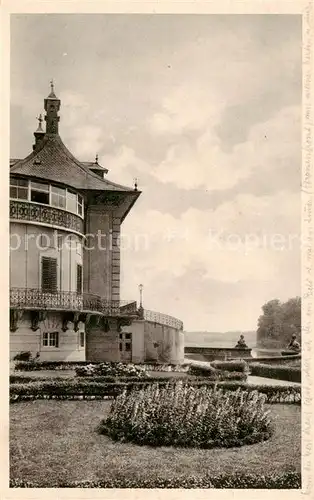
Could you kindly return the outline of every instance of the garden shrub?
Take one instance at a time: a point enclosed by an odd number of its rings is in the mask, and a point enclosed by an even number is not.
[[[268,475],[244,473],[226,473],[214,476],[207,474],[203,476],[194,476],[180,475],[170,478],[163,478],[158,476],[138,477],[133,474],[122,473],[106,477],[100,480],[90,481],[61,481],[56,480],[50,487],[57,488],[129,488],[170,489],[175,488],[196,489],[209,489],[207,488],[224,489],[301,489],[301,474],[297,472],[292,471]],[[36,482],[16,478],[10,480],[10,488],[39,488],[44,486]]]
[[[268,439],[272,433],[272,427],[269,415],[264,406],[266,398],[256,391],[252,392],[239,389],[233,392],[229,391],[223,391],[218,388],[200,387],[196,391],[194,386],[179,383],[161,387],[157,383],[128,394],[126,390],[113,401],[108,418],[101,422],[99,430],[113,439],[120,441],[130,441],[140,445],[188,447],[208,448],[241,446]]]
[[[144,378],[148,376],[147,372],[142,368],[144,367],[137,366],[131,363],[126,364],[117,362],[105,362],[94,365],[90,364],[86,366],[76,367],[75,371],[77,376],[83,377],[92,376],[109,376],[116,377],[127,376],[131,376],[139,378]]]
[[[14,369],[17,371],[36,371],[41,370],[41,368],[39,362],[33,359],[32,359],[28,361],[20,361],[16,363]]]
[[[284,380],[292,382],[301,382],[301,368],[297,367],[278,365],[272,365],[256,363],[252,363],[250,366],[251,374],[257,376],[276,379]]]
[[[189,371],[189,366],[191,366],[187,363],[184,363],[180,365],[176,364],[158,363],[147,362],[143,363],[140,363],[135,366],[141,366],[147,371],[169,372],[180,372],[184,373]]]
[[[32,355],[30,351],[23,351],[16,354],[13,359],[15,361],[30,361],[30,360],[32,357]]]
[[[239,372],[248,372],[249,368],[248,369],[248,364],[243,360],[220,361],[219,361],[218,360],[210,363],[211,367],[217,370],[221,370],[225,371],[234,372],[232,371]]]
[[[218,375],[217,370],[213,367],[209,365],[196,365],[191,364],[188,371],[188,374],[198,376],[207,377],[211,377],[213,380],[218,379]]]
[[[209,380],[215,381],[230,380],[240,380],[245,381],[247,378],[247,373],[240,371],[239,372],[233,371],[219,370],[209,366],[191,365],[188,372],[188,375],[199,377]]]

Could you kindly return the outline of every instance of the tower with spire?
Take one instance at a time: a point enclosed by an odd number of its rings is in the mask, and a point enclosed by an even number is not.
[[[119,246],[120,226],[141,193],[129,187],[111,182],[107,177],[108,169],[100,165],[97,153],[94,161],[81,161],[70,152],[61,139],[59,132],[61,101],[56,94],[52,79],[49,94],[44,100],[46,126],[44,131],[42,114],[38,116],[38,127],[34,133],[35,143],[30,154],[22,159],[10,161],[10,229],[23,240],[33,236],[27,244],[11,252],[10,280],[11,348],[12,356],[18,351],[25,350],[25,340],[31,341],[34,356],[38,350],[41,359],[61,359],[117,360],[121,358],[118,340],[120,327],[137,315],[136,301],[120,299],[120,251]],[[101,242],[96,240],[98,234],[102,235]],[[29,324],[28,330],[19,326]],[[95,241],[86,241],[93,236]],[[103,348],[99,350],[99,344],[103,344]]]
[[[46,134],[58,134],[58,125],[60,118],[58,115],[60,108],[61,102],[55,94],[53,79],[50,83],[51,89],[50,93],[44,101],[44,108],[46,112],[45,120],[46,122]]]
[[[43,117],[42,119],[42,114],[39,114],[39,117],[37,118],[38,122],[38,126],[35,132],[34,133],[35,139],[35,143],[33,146],[33,150],[35,150],[39,145],[44,137],[45,133],[42,127]]]

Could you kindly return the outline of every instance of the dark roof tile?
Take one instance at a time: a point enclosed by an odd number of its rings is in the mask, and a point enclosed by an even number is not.
[[[41,142],[32,153],[22,160],[17,160],[12,164],[10,159],[11,173],[27,176],[31,176],[42,179],[59,182],[77,189],[85,190],[114,191],[134,191],[134,188],[123,186],[102,178],[91,170],[90,162],[81,162],[74,157],[66,147],[58,134],[46,134]]]

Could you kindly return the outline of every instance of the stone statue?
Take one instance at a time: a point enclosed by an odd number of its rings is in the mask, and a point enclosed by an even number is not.
[[[245,341],[244,336],[245,335],[241,334],[239,339],[235,347],[235,348],[240,349],[247,349],[248,347]]]
[[[288,350],[292,350],[298,352],[300,351],[300,345],[297,341],[296,338],[296,334],[293,334],[289,343],[287,347]]]

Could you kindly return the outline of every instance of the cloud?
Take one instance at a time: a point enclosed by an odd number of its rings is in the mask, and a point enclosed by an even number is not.
[[[189,189],[204,187],[209,191],[230,189],[262,170],[264,176],[269,177],[269,183],[275,171],[282,166],[286,166],[287,172],[291,168],[297,168],[300,164],[300,108],[292,106],[280,110],[277,114],[264,123],[258,123],[252,127],[245,142],[234,146],[229,153],[224,152],[221,141],[211,126],[197,136],[187,137],[184,133],[176,143],[169,148],[163,161],[152,170],[153,175],[162,183],[172,183],[183,189]]]
[[[165,274],[171,275],[174,280],[185,273],[190,266],[198,266],[202,268],[206,277],[215,280],[232,283],[242,280],[253,280],[257,282],[271,279],[275,271],[279,254],[281,259],[287,258],[301,244],[298,240],[299,229],[298,212],[300,200],[297,195],[292,196],[283,191],[280,195],[270,197],[258,198],[251,195],[240,195],[234,200],[223,203],[215,210],[202,211],[191,208],[176,218],[171,215],[151,210],[137,215],[133,214],[124,223],[123,230],[126,246],[122,256],[127,270],[131,264],[136,273],[142,273],[149,282],[159,279]],[[272,218],[271,225],[268,221]]]
[[[239,194],[235,199],[224,202],[215,209],[203,211],[192,207],[177,217],[154,210],[134,210],[125,221],[122,227],[122,260],[121,289],[123,297],[136,297],[138,283],[144,283],[145,307],[172,314],[185,320],[187,329],[220,329],[251,328],[255,325],[263,303],[273,297],[287,298],[299,293],[300,285],[299,195],[282,192],[273,196],[257,197],[250,195]]]

